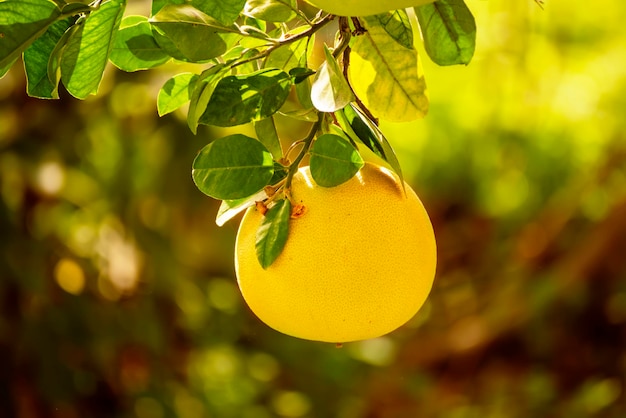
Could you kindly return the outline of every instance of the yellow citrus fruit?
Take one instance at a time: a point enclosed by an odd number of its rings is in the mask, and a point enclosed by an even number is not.
[[[266,324],[283,333],[303,339],[339,343],[377,337],[393,331],[408,321],[424,303],[432,287],[436,264],[436,244],[431,222],[421,202],[413,190],[405,183],[405,191],[396,175],[386,168],[368,162],[352,179],[336,187],[326,188],[315,185],[308,167],[301,168],[294,177],[291,188],[293,203],[304,205],[304,214],[289,221],[289,234],[284,250],[266,270],[262,268],[255,254],[255,235],[263,216],[255,207],[248,209],[240,225],[237,237],[235,260],[238,283],[243,296],[251,310]]]
[[[341,16],[364,16],[383,13],[388,11],[419,6],[436,1],[434,0],[393,0],[389,1],[371,0],[306,0],[311,4],[329,13]]]

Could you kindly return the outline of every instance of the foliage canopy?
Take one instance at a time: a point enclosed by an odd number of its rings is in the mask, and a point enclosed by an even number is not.
[[[187,119],[189,127],[195,134],[199,125],[230,127],[253,123],[258,138],[237,134],[218,139],[201,150],[193,164],[193,178],[198,188],[208,196],[225,201],[218,215],[219,224],[255,203],[263,191],[268,206],[289,198],[290,181],[304,157],[310,154],[313,179],[324,187],[334,187],[350,179],[364,165],[358,149],[362,145],[384,160],[402,178],[402,171],[392,148],[378,127],[378,119],[407,122],[423,117],[428,109],[425,80],[421,72],[414,33],[418,27],[430,58],[439,65],[468,64],[473,54],[476,30],[473,17],[463,0],[416,1],[413,10],[401,9],[364,17],[336,16],[292,0],[195,0],[188,2],[173,0],[153,0],[150,16],[125,15],[126,0],[96,0],[89,4],[59,0],[0,0],[0,75],[4,75],[21,55],[24,61],[29,96],[56,100],[60,84],[78,100],[96,94],[108,62],[127,72],[151,69],[172,61],[197,65],[197,71],[176,74],[164,84],[158,96],[158,112],[162,116],[188,104]],[[312,123],[308,136],[293,142],[302,146],[294,158],[292,146],[284,153],[273,118],[279,114]],[[317,64],[313,57],[318,31],[333,24],[337,30],[334,45],[322,45],[323,55]],[[272,261],[282,250],[282,241],[259,242]],[[279,217],[275,222],[288,222]],[[289,99],[293,91],[297,99]]]

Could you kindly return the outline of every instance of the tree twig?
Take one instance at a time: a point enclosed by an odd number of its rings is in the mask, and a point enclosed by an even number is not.
[[[298,34],[281,39],[275,44],[269,47],[265,50],[254,56],[241,61],[236,62],[231,65],[232,68],[254,61],[265,58],[275,50],[280,47],[297,41],[304,38],[311,36],[327,24],[335,19],[335,15],[328,14],[318,21],[313,23],[311,27],[307,30]]]

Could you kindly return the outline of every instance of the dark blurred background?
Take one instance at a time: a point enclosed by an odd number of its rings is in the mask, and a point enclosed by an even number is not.
[[[157,90],[170,75],[187,69],[172,65],[158,71],[130,74],[109,70],[97,96],[81,103],[65,94],[59,102],[27,98],[22,68],[14,68],[0,83],[0,417],[35,418],[266,418],[270,417],[405,418],[626,417],[626,2],[547,1],[543,10],[530,0],[470,0],[479,30],[476,57],[468,67],[440,68],[423,59],[432,107],[428,116],[417,123],[382,126],[398,153],[408,180],[420,194],[432,218],[439,244],[438,272],[431,298],[417,316],[396,332],[378,339],[346,344],[343,348],[291,338],[265,327],[246,308],[236,286],[232,261],[237,219],[219,229],[214,222],[219,203],[201,194],[190,179],[191,162],[199,149],[222,132],[204,127],[196,137],[186,128],[183,111],[158,119],[155,102]],[[298,137],[303,126],[282,120],[282,135]],[[131,2],[129,13],[146,2]]]

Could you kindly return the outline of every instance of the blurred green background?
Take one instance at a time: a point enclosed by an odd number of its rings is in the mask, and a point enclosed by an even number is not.
[[[625,417],[626,409],[626,2],[547,1],[543,10],[530,0],[468,0],[479,29],[476,56],[468,67],[440,68],[422,59],[431,101],[430,115],[417,123],[383,126],[409,178],[430,212],[438,239],[439,263],[434,289],[425,307],[404,328],[379,339],[336,346],[299,340],[275,332],[258,321],[245,306],[236,286],[232,256],[237,220],[219,228],[213,223],[219,204],[197,191],[190,177],[190,166],[198,150],[219,133],[206,127],[195,137],[187,129],[182,112],[158,119],[155,102],[157,90],[179,67],[133,74],[109,70],[97,97],[81,102],[66,96],[55,102],[27,98],[22,68],[14,68],[0,83],[0,416],[24,418],[168,418],[336,417],[340,418]],[[284,124],[287,136],[302,128],[296,124]]]

